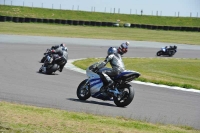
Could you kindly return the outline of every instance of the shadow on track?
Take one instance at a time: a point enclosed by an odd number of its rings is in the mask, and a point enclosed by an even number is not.
[[[36,73],[46,75],[60,75],[56,73],[49,74],[43,73],[42,73],[38,71],[36,71]]]
[[[75,102],[88,103],[97,104],[107,106],[118,107],[114,105],[109,103],[102,102],[92,101],[93,100],[87,101],[82,101],[78,99],[70,98],[65,98],[68,100],[75,101]]]

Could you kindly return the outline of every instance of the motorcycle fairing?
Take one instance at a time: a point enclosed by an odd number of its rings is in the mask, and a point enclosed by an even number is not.
[[[166,52],[166,48],[161,48],[162,51]]]
[[[101,78],[94,78],[96,79],[91,79],[89,80],[90,86],[91,87],[92,87],[100,83],[102,83],[102,82]]]
[[[96,93],[92,95],[92,97],[105,100],[111,100],[111,97],[104,95],[99,91],[100,92],[96,92]]]
[[[98,92],[100,91],[100,89],[103,85],[103,83],[100,77],[96,78],[97,77],[93,78],[90,78],[89,81],[90,87],[90,91],[91,95],[93,95]]]

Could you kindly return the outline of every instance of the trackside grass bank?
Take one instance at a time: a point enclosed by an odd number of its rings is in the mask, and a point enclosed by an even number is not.
[[[115,22],[120,19],[120,24],[128,23],[139,24],[145,24],[165,26],[181,26],[196,27],[200,27],[200,18],[190,17],[174,17],[154,16],[138,15],[128,14],[108,13],[90,12],[70,10],[57,10],[53,9],[37,8],[28,7],[16,6],[10,6],[0,5],[0,15],[7,16],[28,17],[37,18],[60,19],[77,20],[81,20],[107,22]]]
[[[11,34],[26,35],[47,36],[71,37],[78,38],[92,38],[101,39],[122,40],[127,40],[142,41],[163,42],[173,43],[188,44],[200,45],[200,32],[189,32],[171,31],[167,31],[149,30],[133,28],[126,28],[104,27],[98,27],[76,26],[60,25],[52,24],[46,24],[24,23],[2,22],[0,22],[0,34]]]
[[[141,75],[137,80],[146,82],[150,82],[158,84],[163,84],[171,86],[177,86],[185,88],[191,88],[200,90],[200,81],[199,77],[200,73],[199,69],[200,63],[200,59],[183,59],[163,58],[123,58],[124,63],[127,70],[132,70],[137,71],[141,73]],[[91,58],[87,58],[89,59],[80,60],[73,62],[74,65],[85,70],[88,66],[94,63],[99,61],[103,61],[103,59]],[[110,67],[109,64],[108,67]]]
[[[42,108],[30,106],[26,106],[18,104],[9,103],[5,102],[0,102],[0,132],[3,133],[37,133],[35,132],[44,133],[84,133],[199,133],[200,131],[186,126],[177,126],[157,124],[151,124],[147,122],[137,121],[123,118],[119,117],[114,118],[101,116],[92,114],[81,113],[71,112],[56,109]]]

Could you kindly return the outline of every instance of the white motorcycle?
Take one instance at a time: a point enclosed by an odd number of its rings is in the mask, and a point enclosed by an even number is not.
[[[133,87],[129,84],[127,83],[129,82],[140,76],[140,74],[139,72],[126,70],[122,72],[118,75],[114,77],[111,77],[114,82],[114,89],[108,89],[105,91],[101,91],[102,86],[103,88],[103,83],[101,78],[100,77],[97,73],[97,72],[102,71],[106,69],[111,69],[105,67],[99,70],[98,71],[97,66],[101,63],[99,62],[89,66],[86,70],[86,72],[88,79],[83,80],[79,85],[77,89],[77,97],[81,100],[86,100],[92,96],[94,98],[105,100],[113,100],[115,104],[119,107],[123,107],[129,105],[132,101],[134,97],[134,91]]]

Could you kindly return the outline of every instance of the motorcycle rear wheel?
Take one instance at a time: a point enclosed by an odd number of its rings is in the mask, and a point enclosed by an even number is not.
[[[88,83],[87,85],[86,83],[88,79],[86,79],[82,81],[79,85],[77,89],[77,93],[76,91],[77,95],[77,96],[80,100],[84,100],[84,101],[88,99],[91,95],[89,87]]]
[[[119,91],[122,92],[122,96],[118,97],[113,97],[114,101],[115,104],[119,107],[124,107],[128,105],[132,102],[133,99],[135,94],[134,90],[132,86],[128,84],[123,85],[122,87],[120,87]]]
[[[168,54],[170,57],[173,56],[173,51],[169,51]]]

